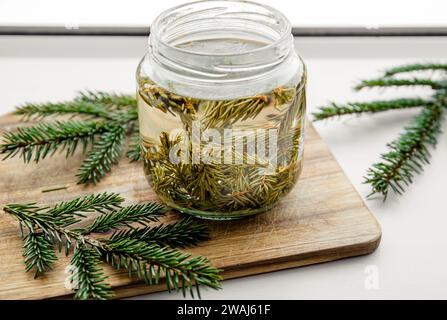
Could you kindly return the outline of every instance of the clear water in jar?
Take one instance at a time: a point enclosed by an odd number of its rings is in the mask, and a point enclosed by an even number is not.
[[[169,205],[183,212],[205,218],[222,220],[239,218],[270,209],[291,190],[297,180],[302,168],[302,160],[305,102],[305,72],[301,78],[292,85],[281,86],[269,92],[260,93],[254,96],[224,100],[210,100],[181,96],[159,86],[146,77],[138,79],[138,100],[140,133],[144,159],[144,172],[154,191]],[[190,43],[188,49],[211,52],[215,50],[222,52],[226,50],[251,50],[254,44],[242,47],[238,43],[230,42],[225,45],[217,42],[208,47],[200,43]]]
[[[197,40],[179,44],[175,47],[186,49],[190,52],[193,52],[203,54],[228,54],[241,53],[251,51],[260,48],[265,47],[267,43],[259,41],[252,41],[227,38],[226,39],[218,38],[217,39]]]

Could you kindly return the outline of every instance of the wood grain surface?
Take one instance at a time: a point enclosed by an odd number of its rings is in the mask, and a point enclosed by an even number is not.
[[[368,210],[316,131],[308,123],[306,133],[303,171],[298,183],[291,193],[272,210],[263,214],[237,221],[207,222],[211,229],[212,239],[185,251],[208,257],[216,267],[222,268],[224,279],[239,277],[323,262],[370,253],[376,249],[380,242],[381,230],[375,218]],[[0,204],[36,202],[40,204],[50,204],[95,192],[108,191],[122,193],[129,203],[144,201],[159,201],[143,176],[141,164],[130,163],[124,158],[99,185],[86,187],[76,184],[75,174],[84,155],[78,154],[70,159],[59,155],[36,164],[23,164],[20,158],[0,162]],[[72,292],[63,285],[67,275],[65,269],[71,259],[60,254],[53,270],[34,281],[32,273],[25,273],[22,252],[22,244],[17,221],[0,210],[0,299],[35,299],[67,297]],[[106,271],[118,297],[126,297],[166,289],[163,284],[151,287],[143,284],[137,279],[130,279],[126,276],[105,265]],[[18,116],[7,115],[0,118],[0,131],[11,130],[24,125]],[[66,185],[67,189],[45,193],[41,191]],[[179,219],[178,213],[170,213],[165,220]]]

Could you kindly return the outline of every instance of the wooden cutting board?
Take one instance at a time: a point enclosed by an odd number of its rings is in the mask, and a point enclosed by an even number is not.
[[[316,131],[308,123],[306,135],[303,172],[296,187],[279,205],[269,212],[242,220],[229,222],[207,222],[211,229],[212,239],[196,247],[185,249],[195,255],[203,255],[209,258],[216,267],[221,268],[225,279],[239,277],[334,260],[371,253],[380,244],[381,230],[375,218],[368,210]],[[60,155],[37,164],[23,164],[21,159],[10,159],[0,163],[0,207],[12,203],[29,203],[50,204],[95,192],[108,191],[122,193],[129,202],[158,200],[143,176],[141,164],[129,163],[125,158],[99,185],[86,187],[76,184],[74,176],[82,158],[82,154],[66,159]],[[72,292],[64,287],[64,281],[67,275],[64,270],[70,259],[61,255],[53,270],[34,281],[32,273],[25,273],[22,252],[22,245],[17,222],[1,210],[0,215],[0,299],[33,299],[66,297]],[[117,297],[131,296],[165,289],[164,285],[149,287],[106,266],[107,274],[116,291]],[[0,118],[0,131],[11,130],[23,124],[17,116],[7,115]],[[45,193],[41,191],[66,185],[67,189]],[[173,213],[168,216],[168,220],[177,219],[178,215]]]

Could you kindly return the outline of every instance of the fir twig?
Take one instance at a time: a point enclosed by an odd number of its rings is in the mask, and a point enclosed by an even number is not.
[[[46,117],[66,114],[77,115],[86,115],[94,117],[104,118],[109,119],[110,113],[105,107],[101,105],[83,101],[73,101],[75,102],[59,103],[31,104],[27,104],[23,106],[17,108],[14,113],[18,115],[23,115],[26,119],[30,118],[39,119]]]
[[[381,155],[382,161],[374,164],[368,171],[364,182],[372,185],[372,194],[381,193],[384,197],[384,201],[387,197],[390,189],[399,194],[403,193],[405,189],[412,182],[415,173],[420,173],[423,169],[423,165],[429,163],[430,155],[429,146],[435,147],[437,141],[437,137],[441,131],[441,125],[443,118],[443,109],[439,106],[433,106],[422,110],[420,114],[416,117],[411,125],[405,128],[405,132],[396,140],[388,144],[389,152]]]
[[[383,100],[368,102],[352,102],[344,104],[331,103],[327,106],[321,107],[318,111],[313,113],[313,116],[316,121],[351,114],[374,113],[390,110],[409,108],[431,105],[434,101],[417,98],[410,99],[404,98],[391,100],[381,101]]]
[[[121,126],[115,126],[101,136],[99,140],[94,143],[93,148],[81,166],[76,176],[78,177],[78,183],[84,183],[82,184],[92,183],[96,184],[105,174],[111,170],[111,166],[117,163],[121,155],[122,146],[125,138],[125,129]]]
[[[197,257],[191,258],[191,256],[174,249],[162,247],[154,243],[150,244],[134,239],[115,239],[107,243],[108,250],[103,250],[107,261],[114,261],[114,265],[119,269],[123,264],[129,271],[131,275],[135,273],[147,282],[158,284],[161,273],[165,275],[168,290],[177,290],[181,287],[184,295],[188,288],[192,297],[194,297],[194,285],[196,288],[199,299],[200,297],[199,286],[202,285],[215,289],[220,288],[220,281],[219,270],[209,266],[209,261],[203,257]]]
[[[418,71],[424,71],[428,70],[435,71],[439,70],[442,71],[447,71],[447,64],[439,63],[415,63],[413,64],[408,64],[388,69],[385,72],[385,76],[392,76],[401,73],[413,72]]]
[[[381,78],[376,79],[366,80],[361,81],[358,85],[354,87],[357,91],[365,88],[378,87],[392,87],[423,86],[427,86],[433,88],[431,89],[436,89],[447,88],[447,84],[440,81],[436,81],[431,79],[422,79],[420,78],[408,79]]]
[[[57,260],[55,253],[54,246],[45,236],[41,234],[37,234],[33,232],[29,232],[24,239],[24,255],[25,259],[26,271],[27,272],[33,269],[35,270],[35,278],[49,269],[51,269],[53,262]]]
[[[205,108],[204,115],[204,124],[205,128],[214,127],[224,127],[235,123],[242,120],[242,121],[255,118],[269,103],[269,98],[263,95],[259,95],[251,98],[235,100],[221,101],[208,101]]]
[[[130,139],[130,142],[129,147],[126,154],[129,159],[133,162],[141,160],[142,150],[139,131],[137,126],[136,126],[132,135]]]
[[[85,217],[85,213],[97,211],[102,213],[106,213],[114,210],[119,209],[121,204],[124,200],[119,194],[113,193],[104,192],[99,194],[92,194],[84,197],[76,198],[72,200],[59,203],[49,210],[48,213],[54,216],[60,216],[75,215],[79,217]]]
[[[355,87],[358,90],[369,87],[425,86],[434,90],[431,99],[401,99],[385,101],[377,101],[361,103],[349,103],[342,105],[332,103],[331,105],[320,108],[314,115],[315,120],[320,120],[341,115],[350,114],[372,113],[386,110],[419,107],[423,108],[421,112],[396,140],[388,144],[389,151],[381,155],[381,161],[372,165],[367,172],[364,182],[370,184],[372,188],[370,196],[377,193],[382,195],[385,201],[391,190],[398,194],[402,194],[407,186],[412,183],[414,176],[422,172],[423,166],[429,163],[430,155],[430,147],[435,147],[441,128],[445,108],[447,108],[447,80],[444,73],[436,80],[427,78],[396,79],[391,77],[397,74],[424,70],[447,71],[447,65],[440,63],[414,63],[387,69],[384,78],[363,81]]]
[[[111,170],[111,164],[117,163],[120,157],[125,135],[137,135],[133,132],[138,131],[137,120],[138,116],[136,99],[132,96],[89,91],[80,93],[78,97],[71,101],[57,103],[27,104],[17,108],[15,113],[23,116],[27,119],[40,119],[55,116],[63,115],[80,116],[79,120],[62,121],[56,121],[52,123],[41,123],[33,127],[20,128],[17,132],[5,132],[0,149],[0,154],[4,155],[4,159],[20,155],[26,163],[32,160],[37,162],[52,155],[58,150],[66,150],[66,157],[73,155],[78,146],[82,145],[85,152],[89,146],[93,144],[93,149],[88,155],[78,173],[79,183],[97,183],[105,174]],[[139,146],[133,137],[127,156],[133,161],[139,160],[138,151]]]
[[[161,224],[157,226],[149,226],[139,229],[135,229],[121,230],[114,233],[111,238],[112,241],[125,238],[132,239],[138,239],[145,242],[150,242],[152,241],[161,246],[169,246],[173,248],[179,247],[182,248],[196,245],[200,242],[209,239],[209,233],[208,228],[204,225],[191,218],[186,218],[181,221],[165,225]]]
[[[75,285],[75,293],[74,298],[77,299],[85,300],[89,299],[102,300],[110,299],[113,295],[110,285],[105,282],[107,278],[103,273],[99,266],[101,263],[100,256],[97,251],[88,247],[82,243],[77,243],[75,249],[74,254],[71,260],[71,265],[73,268],[72,273],[69,278]]]
[[[80,101],[92,103],[101,105],[105,105],[110,108],[114,109],[118,109],[124,107],[136,108],[137,103],[135,97],[132,95],[125,95],[113,93],[109,93],[101,91],[93,92],[95,91],[87,91],[83,92],[79,92],[78,97],[77,96],[76,101]]]
[[[70,121],[62,122],[58,121],[54,123],[42,123],[32,127],[19,128],[17,133],[9,132],[4,133],[4,141],[0,148],[0,153],[5,155],[4,159],[20,155],[26,163],[32,160],[37,162],[40,160],[52,155],[58,150],[65,151],[67,157],[73,154],[79,145],[82,145],[84,152],[90,142],[91,144],[95,137],[107,131],[109,127],[105,122],[87,121]]]
[[[97,217],[87,230],[83,233],[104,232],[124,226],[131,227],[131,223],[137,222],[144,225],[149,222],[158,221],[159,217],[165,214],[166,210],[164,206],[157,203],[149,203],[145,204],[137,204],[126,207],[108,214],[104,214]]]
[[[129,271],[129,276],[136,275],[150,284],[158,283],[161,276],[165,278],[168,289],[181,290],[185,293],[188,289],[194,297],[194,286],[199,296],[199,285],[216,289],[220,288],[220,270],[211,266],[209,261],[203,257],[192,257],[172,247],[196,244],[207,237],[209,233],[206,227],[190,220],[186,220],[165,226],[153,227],[145,226],[141,229],[135,227],[126,231],[118,231],[109,238],[95,239],[88,233],[105,231],[121,226],[128,226],[134,222],[145,222],[154,221],[167,210],[164,206],[153,203],[132,205],[121,209],[115,208],[121,199],[112,194],[106,195],[91,195],[83,199],[76,199],[59,204],[52,208],[40,207],[33,204],[11,204],[4,207],[4,211],[18,219],[19,223],[31,232],[25,240],[25,259],[27,271],[34,268],[39,273],[46,271],[55,259],[53,245],[64,246],[67,254],[73,242],[75,245],[74,254],[71,261],[72,273],[69,278],[72,282],[76,291],[75,298],[82,299],[107,299],[113,295],[101,268],[100,259],[119,269],[123,268]],[[105,211],[86,229],[69,229],[67,223],[78,210],[103,209],[104,205],[109,211]],[[40,234],[33,233],[36,229]]]

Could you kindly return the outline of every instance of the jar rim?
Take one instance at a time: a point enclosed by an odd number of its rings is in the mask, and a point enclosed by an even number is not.
[[[200,0],[186,3],[172,7],[164,11],[157,16],[151,25],[150,30],[150,37],[154,37],[156,41],[171,50],[179,52],[179,53],[192,54],[199,56],[209,56],[222,57],[227,56],[242,55],[261,52],[265,50],[269,50],[277,46],[281,43],[289,40],[292,28],[289,19],[280,11],[270,6],[252,1],[228,0]],[[278,38],[263,46],[241,52],[233,53],[204,52],[194,51],[182,48],[163,40],[160,36],[160,28],[162,21],[175,11],[192,6],[202,4],[205,3],[237,3],[260,8],[268,11],[277,18],[282,21],[283,27]]]

